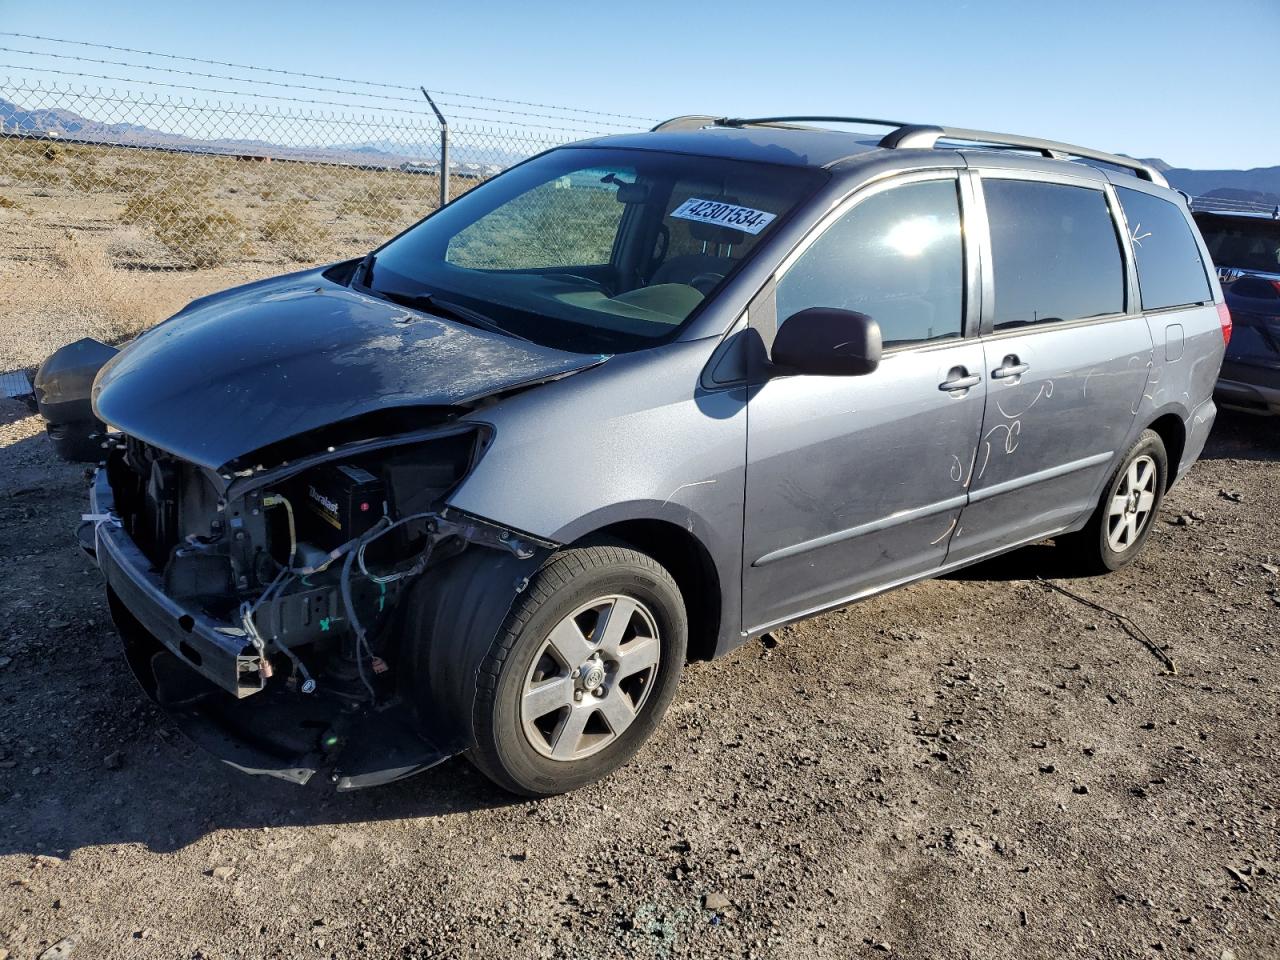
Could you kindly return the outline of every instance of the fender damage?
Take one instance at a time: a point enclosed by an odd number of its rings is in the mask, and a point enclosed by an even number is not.
[[[240,770],[305,783],[322,771],[341,789],[365,787],[412,775],[468,747],[468,712],[449,700],[459,670],[473,669],[519,590],[556,544],[452,510],[447,497],[483,456],[490,438],[485,426],[459,418],[499,396],[571,374],[602,359],[550,351],[358,295],[316,273],[256,286],[239,304],[235,293],[203,301],[140,338],[105,365],[93,383],[93,414],[114,429],[103,440],[79,540],[105,575],[112,615],[139,683],[193,740]],[[474,609],[457,607],[462,596],[472,596]]]

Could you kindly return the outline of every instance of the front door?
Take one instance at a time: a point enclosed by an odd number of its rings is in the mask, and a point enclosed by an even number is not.
[[[754,632],[939,567],[967,499],[965,487],[980,436],[986,386],[983,351],[979,342],[965,339],[967,284],[957,176],[941,172],[877,186],[854,197],[825,221],[779,271],[774,303],[759,313],[775,315],[777,324],[809,306],[860,310],[880,323],[886,351],[878,370],[862,377],[778,376],[759,385],[749,398],[743,584],[745,628]]]

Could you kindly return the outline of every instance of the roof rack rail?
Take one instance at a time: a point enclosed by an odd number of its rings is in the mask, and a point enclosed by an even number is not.
[[[793,123],[832,123],[832,122],[894,127],[900,128],[908,125],[902,121],[860,117],[830,116],[818,116],[785,116],[758,118],[721,118],[715,121],[716,125],[737,127],[744,126],[777,125]]]
[[[685,115],[666,120],[653,127],[651,132],[700,129],[709,126],[732,127],[759,126],[784,126],[797,123],[851,123],[900,128],[906,125],[901,121],[854,117],[830,116],[789,116],[754,118],[741,118],[719,117],[707,115]]]
[[[903,125],[881,139],[879,146],[889,149],[935,148],[939,140],[968,142],[979,145],[1036,151],[1046,157],[1058,159],[1077,158],[1105,163],[1131,170],[1139,177],[1160,186],[1168,187],[1168,182],[1161,172],[1150,165],[1135,159],[1066,143],[1030,137],[963,128],[926,125]]]
[[[722,118],[709,115],[682,115],[663,121],[652,127],[650,132],[689,130],[696,130],[715,123]]]
[[[1104,163],[1133,171],[1136,176],[1159,186],[1168,187],[1167,178],[1154,167],[1133,158],[1061,142],[1031,137],[956,127],[904,123],[899,121],[859,117],[825,116],[786,116],[755,118],[733,118],[704,115],[689,115],[670,119],[652,127],[653,131],[693,130],[707,127],[784,126],[795,123],[848,123],[891,127],[895,128],[878,142],[879,147],[889,149],[935,149],[939,141],[957,141],[971,143],[976,146],[1035,151],[1048,158],[1061,159],[1076,158]]]

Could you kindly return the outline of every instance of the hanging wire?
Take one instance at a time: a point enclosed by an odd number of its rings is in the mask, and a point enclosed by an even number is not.
[[[46,67],[35,67],[0,63],[0,69],[21,71],[25,70],[80,78],[101,80],[125,84],[142,84],[147,86],[186,90],[235,97],[248,97],[300,104],[332,106],[358,109],[360,105],[335,101],[220,89],[171,82],[134,79]],[[573,133],[611,134],[616,131],[585,127],[566,127],[530,122],[515,122],[508,125]],[[425,111],[378,105],[376,109],[380,111],[430,117]],[[455,114],[453,118],[491,124],[503,122],[491,117],[479,117],[460,114]]]
[[[136,48],[8,31],[0,31],[1,36],[78,46],[207,65],[254,71],[386,89],[417,91],[416,86],[353,79],[330,75],[318,74],[172,54]],[[656,122],[655,118],[496,97],[452,91],[439,90],[446,96],[517,106],[534,107],[584,115],[642,122],[648,124]]]
[[[315,86],[278,81],[246,78],[115,60],[101,59],[0,46],[0,52],[106,66],[113,66],[206,79],[222,80],[237,83],[263,85],[287,89],[336,94],[349,97],[421,104],[421,96],[411,97]],[[464,104],[440,100],[441,105],[521,117],[531,117],[569,122],[573,119],[557,115],[512,110],[475,104]],[[595,123],[628,128],[633,125],[600,120]],[[120,82],[153,82],[137,80],[131,81],[120,78]],[[159,81],[165,85],[177,86],[169,81]],[[377,103],[376,109],[389,109]],[[35,70],[49,69],[41,67],[28,67]],[[243,95],[268,96],[264,94],[247,94]],[[273,99],[290,99],[286,97],[273,97]],[[362,104],[352,104],[348,106],[365,106]],[[328,102],[324,101],[299,101],[304,102]]]

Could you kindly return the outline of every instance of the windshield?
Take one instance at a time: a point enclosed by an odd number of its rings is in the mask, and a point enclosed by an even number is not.
[[[1280,221],[1257,218],[1215,216],[1211,214],[1197,214],[1196,218],[1212,260],[1216,266],[1270,273],[1280,273]]]
[[[800,201],[812,194],[827,178],[823,171],[636,150],[566,148],[537,157],[476,188],[379,250],[360,281],[376,292],[430,309],[453,306],[482,316],[488,324],[539,343],[578,352],[619,352],[643,348],[673,336]]]

